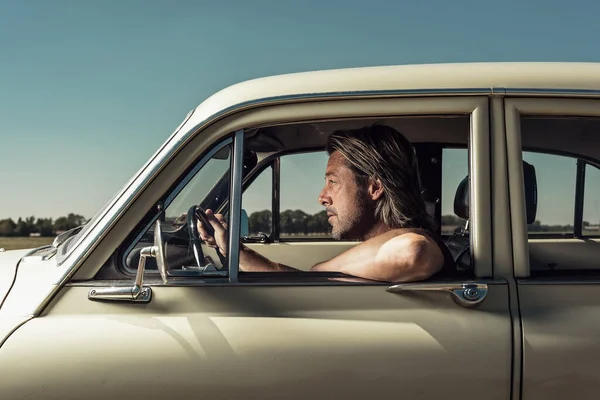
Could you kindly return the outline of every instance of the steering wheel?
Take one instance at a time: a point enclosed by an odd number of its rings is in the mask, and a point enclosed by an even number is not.
[[[198,206],[194,205],[188,209],[187,216],[187,225],[194,256],[199,267],[203,267],[205,257],[202,250],[200,235],[197,225],[199,220],[200,220],[210,236],[214,236],[214,229],[208,221],[207,217],[202,209]],[[214,266],[218,269],[224,268],[227,264],[225,258],[217,248],[217,253],[221,262],[222,266],[221,268]]]

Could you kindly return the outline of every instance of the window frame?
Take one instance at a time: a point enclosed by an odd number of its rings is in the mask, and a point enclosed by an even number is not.
[[[473,97],[445,97],[412,99],[395,99],[399,104],[390,98],[392,104],[396,104],[396,110],[389,117],[412,115],[446,115],[467,114],[470,122],[468,140],[468,172],[472,186],[479,189],[470,191],[471,224],[470,243],[470,248],[474,277],[493,278],[492,243],[492,230],[490,226],[481,222],[491,220],[492,208],[491,156],[491,135],[489,102],[487,97],[475,96]],[[301,274],[305,276],[306,272],[289,272],[289,276]],[[229,248],[239,249],[240,240]],[[237,280],[239,265],[231,266],[236,269],[235,275]],[[330,273],[322,272],[320,276],[327,277]],[[235,239],[235,235],[230,229],[230,237]],[[338,277],[339,274],[332,274],[331,277]],[[240,179],[240,196],[242,183]],[[238,240],[240,233],[237,229]],[[283,156],[283,152],[277,155]],[[448,101],[452,104],[450,108]],[[364,118],[370,117],[366,114]],[[254,275],[260,273],[249,273]]]
[[[445,114],[467,114],[469,118],[470,122],[467,150],[469,159],[468,166],[468,173],[471,177],[472,181],[477,181],[472,175],[478,175],[484,177],[487,170],[488,178],[491,174],[491,160],[485,155],[490,153],[491,131],[489,124],[489,111],[487,99],[482,101],[481,98],[476,98],[481,101],[473,110],[467,113],[456,111],[442,113]],[[481,214],[486,212],[491,214],[491,180],[485,185],[482,184],[483,190],[479,191],[479,196],[483,196],[487,201],[481,211],[475,200],[476,194],[472,190],[470,201],[472,205],[473,215],[470,219],[475,220],[482,217],[476,217],[475,214]],[[275,159],[278,161],[282,157],[291,154],[298,154],[323,151],[323,148],[305,148],[307,149],[285,151],[274,154],[261,161],[265,166],[257,170],[253,175],[248,177],[249,180],[257,177],[267,168],[269,163]],[[287,239],[284,242],[279,236],[270,241],[273,243],[298,242],[331,242],[334,240],[330,238],[314,239]],[[472,229],[475,227],[474,231],[479,230],[481,232],[473,232],[470,236],[471,242],[470,250],[474,266],[473,270],[477,271],[474,247],[475,247],[473,238],[481,235],[482,227],[476,228],[476,224],[472,224]],[[487,265],[483,276],[492,277],[492,271],[491,250],[485,260]],[[491,249],[491,228],[484,239],[479,236],[478,240],[481,248],[488,244]],[[280,190],[280,169],[278,169],[277,175],[273,174],[273,179],[279,182],[273,185],[273,190]],[[465,148],[465,146],[458,144],[449,143],[442,146],[442,149],[447,148]],[[474,155],[473,147],[477,148],[480,146],[486,146],[486,150],[480,150],[480,155]],[[272,233],[275,227],[279,225],[279,212],[276,220],[273,216],[272,224]],[[473,163],[479,166],[480,173],[474,172],[477,167],[473,167]],[[299,273],[292,272],[282,274],[292,276]],[[252,275],[269,274],[267,273],[243,273]],[[476,131],[484,131],[487,135],[479,134],[475,134]],[[479,141],[482,142],[478,147],[473,142]],[[248,186],[244,185],[244,191],[251,183],[249,181]],[[420,113],[410,113],[410,115],[418,114]],[[301,274],[306,274],[306,272],[298,272]],[[279,195],[277,200],[281,201]],[[478,258],[482,261],[482,256]],[[484,227],[486,230],[490,227]]]
[[[576,117],[600,117],[600,99],[596,97],[585,98],[553,97],[505,97],[504,102],[505,135],[507,150],[508,182],[509,187],[511,236],[513,251],[513,259],[514,277],[519,278],[529,278],[531,274],[529,258],[529,239],[538,239],[529,236],[526,221],[524,182],[522,167],[523,151],[528,151],[522,147],[521,116],[549,117],[553,116]],[[589,160],[591,158],[570,153],[577,159]],[[583,179],[579,172],[576,177],[578,183]],[[589,236],[579,237],[573,235],[572,239],[590,238]],[[575,209],[582,212],[582,207],[576,203]],[[553,239],[548,235],[538,238],[541,239]],[[570,152],[556,152],[561,155],[568,155]],[[583,201],[583,192],[579,196],[578,201]],[[545,149],[543,153],[553,153]],[[598,167],[594,162],[589,163]],[[567,239],[570,237],[560,236]]]

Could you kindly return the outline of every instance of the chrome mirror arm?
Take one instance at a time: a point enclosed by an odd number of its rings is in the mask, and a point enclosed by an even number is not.
[[[146,261],[148,257],[153,257],[157,259],[158,268],[164,283],[167,283],[167,276],[166,265],[163,248],[161,227],[161,223],[158,219],[156,222],[154,238],[154,245],[142,248],[140,252],[140,257],[133,287],[129,286],[119,287],[102,287],[89,289],[88,300],[126,301],[148,303],[151,299],[152,291],[150,287],[143,287],[143,280]]]

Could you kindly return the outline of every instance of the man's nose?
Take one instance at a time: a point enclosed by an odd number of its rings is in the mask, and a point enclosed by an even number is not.
[[[331,199],[329,195],[327,193],[325,187],[320,193],[318,197],[318,201],[321,205],[326,206],[331,205]]]

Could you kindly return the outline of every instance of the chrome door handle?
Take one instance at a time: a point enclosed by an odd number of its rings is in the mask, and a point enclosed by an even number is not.
[[[480,304],[486,298],[488,291],[488,285],[484,283],[478,283],[475,282],[471,283],[411,283],[399,284],[388,287],[386,291],[393,293],[399,293],[417,291],[438,291],[450,293],[455,301],[460,305],[464,307],[474,307]]]

